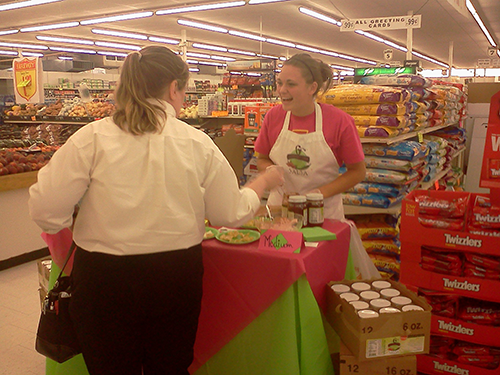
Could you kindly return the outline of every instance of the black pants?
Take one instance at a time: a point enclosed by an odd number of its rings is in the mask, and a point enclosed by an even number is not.
[[[193,359],[193,348],[201,305],[203,268],[201,244],[188,249],[164,252],[156,254],[125,256],[115,256],[101,253],[89,252],[77,247],[72,275],[73,290],[70,311],[82,349],[84,360],[91,375],[185,375]]]

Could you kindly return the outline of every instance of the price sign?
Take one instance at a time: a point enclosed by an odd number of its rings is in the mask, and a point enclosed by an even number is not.
[[[43,102],[43,89],[41,79],[41,62],[38,57],[22,58],[17,58],[13,60],[13,72],[14,86],[16,97],[16,103],[25,103],[30,102],[34,103]]]
[[[270,229],[263,233],[262,232],[259,242],[259,250],[269,250],[286,252],[293,253],[299,253],[302,247],[303,243],[303,234],[300,232],[295,232],[272,230]]]
[[[489,47],[487,51],[488,56],[493,57],[497,54],[497,49],[493,47]]]
[[[340,31],[351,31],[358,30],[373,31],[393,29],[421,28],[421,15],[406,15],[404,16],[399,16],[383,17],[371,18],[349,19],[345,19],[341,20],[341,27]]]

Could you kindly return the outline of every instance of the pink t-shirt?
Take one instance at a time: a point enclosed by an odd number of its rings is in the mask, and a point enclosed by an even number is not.
[[[321,107],[323,120],[323,132],[327,143],[333,151],[339,165],[346,164],[352,164],[360,162],[364,160],[364,155],[359,136],[352,117],[348,114],[332,105],[319,103]],[[280,105],[274,107],[266,113],[261,130],[255,143],[255,151],[268,156],[281,131],[285,119],[286,113]],[[307,130],[309,133],[315,131],[315,113],[302,117],[291,115],[289,130]]]

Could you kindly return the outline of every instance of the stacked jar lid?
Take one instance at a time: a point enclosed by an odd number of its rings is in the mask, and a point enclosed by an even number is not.
[[[335,284],[331,286],[332,290],[342,298],[352,305],[360,318],[373,318],[378,317],[382,314],[406,312],[407,311],[423,311],[424,309],[413,302],[411,298],[401,295],[400,291],[392,286],[391,282],[384,280],[376,280],[374,281],[365,281],[355,282],[349,285],[345,284]]]

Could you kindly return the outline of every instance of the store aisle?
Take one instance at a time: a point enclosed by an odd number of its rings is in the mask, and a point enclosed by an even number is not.
[[[39,286],[36,261],[32,261],[0,272],[0,375],[45,375],[45,358],[36,352],[34,348],[35,335],[40,315],[40,301],[38,289]]]

